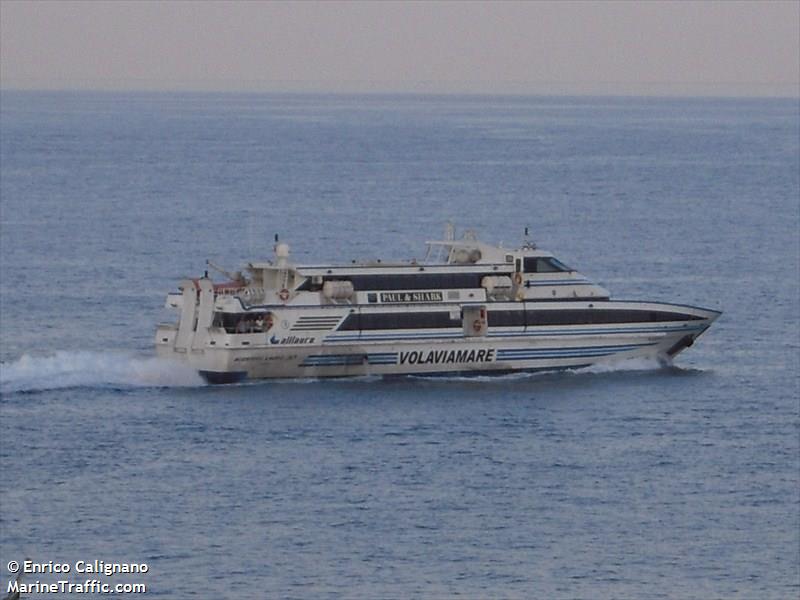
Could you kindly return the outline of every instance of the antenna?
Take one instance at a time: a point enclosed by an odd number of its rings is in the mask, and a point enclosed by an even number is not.
[[[525,225],[524,232],[525,240],[523,248],[528,249],[536,249],[536,244],[530,239],[529,234],[529,227]]]

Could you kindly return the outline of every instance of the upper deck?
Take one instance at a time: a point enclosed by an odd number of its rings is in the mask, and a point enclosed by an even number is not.
[[[560,262],[549,252],[539,249],[529,241],[517,249],[509,249],[480,242],[473,232],[468,232],[460,240],[449,234],[446,239],[427,242],[428,253],[424,261],[386,262],[375,260],[339,265],[299,265],[289,261],[289,246],[283,243],[276,243],[274,260],[260,262],[252,262],[247,265],[248,278],[243,278],[239,289],[233,288],[219,294],[218,310],[232,311],[247,310],[247,306],[289,305],[302,306],[324,306],[334,304],[356,304],[449,303],[540,300],[605,300],[610,296],[607,291],[591,282],[578,272]]]

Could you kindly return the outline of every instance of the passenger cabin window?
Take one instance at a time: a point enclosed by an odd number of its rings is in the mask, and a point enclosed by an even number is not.
[[[527,273],[541,273],[564,272],[571,271],[571,269],[556,259],[551,257],[528,257],[524,259],[524,271]]]
[[[428,273],[376,275],[366,274],[351,274],[334,277],[326,277],[324,280],[349,281],[353,284],[355,291],[384,291],[407,290],[446,289],[463,289],[480,288],[482,278],[487,275],[497,275],[497,272],[468,272],[464,273]],[[302,285],[297,288],[298,291],[311,291],[311,282],[307,279]]]
[[[212,326],[224,328],[227,334],[252,333],[258,333],[266,331],[270,325],[269,316],[267,312],[249,313],[228,313],[218,312],[214,314]]]
[[[402,313],[398,312],[384,313],[354,313],[349,315],[339,327],[338,331],[369,330],[421,329],[434,328],[446,328],[457,327],[461,325],[460,316],[453,317],[449,312],[439,311],[435,312],[420,312]]]

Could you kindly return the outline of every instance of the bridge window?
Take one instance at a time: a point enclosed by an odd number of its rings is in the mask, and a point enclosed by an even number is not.
[[[572,271],[571,269],[556,259],[551,257],[526,257],[524,260],[524,271],[527,273],[541,273],[564,272]]]

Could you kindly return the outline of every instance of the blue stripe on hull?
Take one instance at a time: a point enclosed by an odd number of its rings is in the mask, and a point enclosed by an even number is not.
[[[498,376],[509,375],[523,373],[537,373],[566,371],[579,369],[591,366],[591,362],[559,366],[535,367],[518,367],[502,369],[465,370],[445,371],[432,371],[409,373],[401,373],[385,374],[381,375],[384,379],[403,378],[438,378],[457,377],[462,378],[467,377],[471,378],[475,377]]]
[[[497,349],[496,354],[496,362],[525,361],[582,358],[597,358],[637,349],[657,346],[656,342],[636,344],[606,345],[565,348],[543,348]],[[306,367],[334,367],[364,365],[397,365],[398,353],[390,353],[319,355],[311,355],[305,358],[301,366]]]
[[[387,352],[389,353],[377,353],[365,354],[361,353],[353,354],[323,355],[311,355],[305,358],[301,366],[346,366],[361,365],[367,363],[371,365],[385,365],[395,364],[397,360],[397,353]]]
[[[646,344],[635,344],[612,346],[580,347],[572,348],[515,349],[502,349],[497,351],[497,361],[511,361],[534,360],[565,358],[602,357],[637,349],[655,346],[655,342]]]
[[[563,353],[590,352],[610,350],[621,351],[656,345],[656,343],[641,343],[637,344],[628,344],[606,345],[567,347],[531,348],[497,349],[498,356],[503,355],[517,355],[521,354],[530,355],[534,355],[544,353]]]

